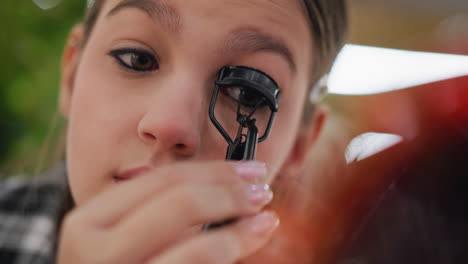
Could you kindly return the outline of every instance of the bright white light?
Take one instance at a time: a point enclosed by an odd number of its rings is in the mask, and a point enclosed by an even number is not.
[[[392,134],[376,133],[366,133],[360,135],[356,137],[348,144],[345,155],[346,160],[348,164],[353,162],[360,161],[372,156],[385,150],[403,141],[403,139],[401,136]]]
[[[347,44],[338,57],[332,69],[328,83],[329,93],[354,95],[365,94],[372,94],[407,88],[447,79],[468,75],[468,56],[433,53],[408,51],[355,45]]]
[[[50,9],[57,6],[61,1],[62,0],[33,0],[34,3],[42,9],[47,10],[45,9]]]

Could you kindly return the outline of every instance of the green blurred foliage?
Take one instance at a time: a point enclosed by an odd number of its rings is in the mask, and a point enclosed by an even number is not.
[[[0,174],[21,168],[27,172],[38,157],[40,148],[48,134],[50,123],[57,110],[57,96],[59,87],[61,54],[69,31],[74,24],[81,21],[86,5],[86,0],[62,0],[60,4],[52,9],[44,10],[40,8],[31,0],[2,0],[0,4],[0,16],[3,21],[0,26],[0,137]]]

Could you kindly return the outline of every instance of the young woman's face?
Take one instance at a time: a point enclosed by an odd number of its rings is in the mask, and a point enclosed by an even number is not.
[[[119,0],[106,0],[93,31],[77,62],[65,109],[69,120],[67,147],[69,178],[73,196],[78,206],[104,189],[116,185],[116,176],[123,171],[144,167],[155,167],[182,160],[222,160],[225,156],[227,143],[213,125],[208,116],[209,103],[217,74],[222,67],[228,65],[241,65],[260,69],[272,77],[279,85],[282,92],[280,107],[270,137],[258,146],[257,159],[267,163],[272,176],[287,167],[294,155],[293,146],[298,143],[296,136],[299,130],[302,109],[311,70],[312,44],[307,18],[298,0],[199,0],[195,1],[175,0],[158,1],[154,0],[125,1]]]

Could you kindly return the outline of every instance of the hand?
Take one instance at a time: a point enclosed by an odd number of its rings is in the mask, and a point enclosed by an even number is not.
[[[210,162],[212,163],[181,163],[156,169],[146,174],[115,186],[73,210],[64,218],[58,250],[58,263],[66,264],[81,263],[93,264],[110,263],[141,263],[164,264],[190,263],[211,264],[234,263],[250,255],[267,243],[278,223],[276,215],[271,212],[261,212],[262,208],[272,200],[272,194],[269,188],[265,188],[266,169],[258,164],[244,163]],[[218,222],[234,218],[239,219],[236,223],[217,229],[206,232],[199,231],[187,237],[183,234],[191,228],[198,226],[200,231],[203,224]]]

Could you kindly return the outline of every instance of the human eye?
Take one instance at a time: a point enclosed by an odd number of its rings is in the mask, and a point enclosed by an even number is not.
[[[224,94],[234,101],[239,104],[240,103],[242,107],[251,109],[252,108],[261,108],[266,106],[266,102],[263,96],[259,93],[250,88],[239,86],[233,86],[231,87],[223,87],[221,91]]]
[[[124,48],[120,49],[116,49],[109,52],[109,55],[115,59],[124,69],[137,72],[147,72],[154,71],[159,69],[159,64],[157,60],[154,55],[147,51],[142,49],[136,48]]]

